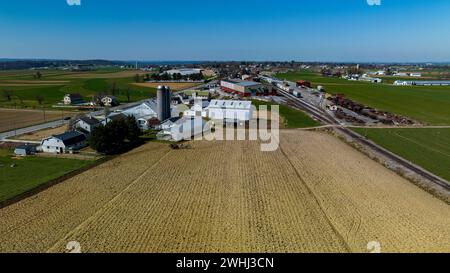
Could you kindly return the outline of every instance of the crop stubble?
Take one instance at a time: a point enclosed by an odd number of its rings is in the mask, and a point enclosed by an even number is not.
[[[39,251],[62,252],[69,241],[75,240],[81,243],[82,251],[93,252],[347,252],[365,252],[368,241],[380,241],[383,251],[450,251],[450,207],[331,136],[323,133],[298,131],[282,131],[281,151],[262,153],[258,142],[192,142],[193,149],[170,151],[165,144],[152,143],[48,190],[34,197],[0,211],[0,251]]]

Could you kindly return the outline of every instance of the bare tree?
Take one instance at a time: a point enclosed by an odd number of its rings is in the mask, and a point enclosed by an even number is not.
[[[130,103],[131,99],[131,92],[130,88],[128,88],[125,90],[125,94],[127,98],[128,103]]]
[[[16,95],[16,97],[19,101],[22,106],[23,104],[23,97],[18,95]]]
[[[3,90],[3,96],[10,102],[12,99],[12,91],[8,90]]]
[[[37,97],[36,95],[36,100],[40,106],[41,105],[42,105],[44,101],[44,97],[40,95],[39,95]]]
[[[111,88],[111,95],[115,96],[116,92],[116,82],[113,82]]]
[[[140,75],[138,74],[136,74],[134,78],[135,82],[138,83],[140,82]]]

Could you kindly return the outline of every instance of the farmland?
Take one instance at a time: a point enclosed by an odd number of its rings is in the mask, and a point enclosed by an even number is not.
[[[197,141],[190,143],[192,149],[172,150],[165,143],[150,143],[57,185],[35,196],[0,210],[0,251],[37,252],[63,252],[68,242],[74,240],[79,241],[83,252],[367,252],[367,242],[380,241],[383,252],[450,252],[450,207],[337,139],[325,133],[285,130],[281,132],[281,150],[265,153],[260,151],[260,143],[256,141],[215,142]]]
[[[387,84],[375,84],[363,82],[349,81],[343,79],[335,78],[323,77],[317,73],[311,72],[289,72],[291,73],[279,74],[276,77],[293,81],[300,80],[306,80],[311,81],[315,86],[320,85],[324,86],[327,92],[334,94],[338,93],[343,94],[356,101],[372,107],[409,117],[425,124],[438,125],[450,125],[450,87],[403,86],[395,86]]]
[[[355,128],[354,130],[360,134],[372,140],[383,147],[408,160],[449,181],[450,181],[450,128],[444,129],[434,129],[430,128],[422,129],[369,129]]]
[[[64,159],[34,157],[20,158],[15,158],[12,151],[4,150],[0,150],[0,202],[32,189],[38,186],[91,163],[91,161],[87,161]],[[13,164],[17,165],[13,168],[9,166]]]
[[[48,111],[36,110],[29,110],[7,109],[0,109],[0,132],[8,131],[33,125],[38,124],[44,123],[50,121],[62,119],[64,117],[70,116],[74,114],[66,112],[56,111]]]
[[[201,83],[189,82],[179,82],[181,83],[175,82],[164,82],[160,83],[156,82],[151,82],[153,83],[135,83],[132,85],[143,87],[156,88],[161,85],[169,86],[172,90],[177,91],[185,89],[194,87],[200,85],[201,85]]]
[[[285,129],[305,128],[314,127],[320,125],[320,123],[314,120],[304,113],[304,112],[297,110],[285,105],[278,105],[279,107],[281,121],[280,119],[280,126]],[[278,104],[262,102],[264,101],[253,100],[252,103],[258,108],[262,105],[267,105],[270,112],[271,105],[276,105]]]
[[[142,81],[143,72],[131,70],[123,71],[105,71],[77,72],[50,70],[41,71],[42,77],[38,79],[34,78],[36,71],[22,70],[24,71],[0,71],[0,107],[19,108],[48,108],[57,103],[62,101],[64,95],[68,93],[78,93],[82,95],[86,101],[91,100],[93,96],[100,93],[114,95],[122,102],[128,102],[128,94],[130,101],[135,101],[147,98],[155,95],[155,88],[134,85],[136,74],[140,75]],[[37,97],[42,97],[42,101],[38,102]]]

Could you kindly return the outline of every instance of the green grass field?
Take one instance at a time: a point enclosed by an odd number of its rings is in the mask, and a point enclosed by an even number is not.
[[[76,170],[93,163],[93,161],[76,160],[68,159],[32,157],[28,157],[21,159],[12,159],[12,151],[6,150],[0,150],[0,202],[9,199],[22,193],[33,189],[40,185],[64,175],[72,171]],[[15,168],[9,167],[13,164],[17,164]]]
[[[77,72],[42,70],[42,79],[34,79],[33,75],[37,72],[36,71],[24,70],[22,71],[0,71],[0,107],[35,108],[49,108],[53,105],[63,100],[63,96],[68,93],[78,93],[82,95],[86,101],[90,101],[95,94],[99,93],[108,94],[112,94],[113,86],[115,86],[115,90],[114,95],[123,103],[128,102],[127,91],[129,89],[130,97],[130,101],[135,101],[155,96],[157,89],[132,85],[135,80],[132,72],[109,70],[103,70],[81,73]],[[11,100],[6,97],[4,89],[13,93]],[[38,104],[37,96],[42,96],[44,100],[42,105]],[[118,75],[114,73],[123,73]]]
[[[284,120],[284,128],[290,129],[301,128],[307,128],[319,126],[320,124],[318,121],[314,120],[307,115],[303,112],[284,105],[279,105],[280,115]],[[267,105],[269,111],[271,105],[276,105],[278,104],[262,102],[264,101],[252,100],[253,103],[257,108],[262,105]]]
[[[278,78],[292,81],[301,80],[311,81],[315,86],[320,85],[324,86],[327,92],[331,94],[344,94],[348,97],[356,101],[372,107],[412,118],[424,124],[439,125],[450,125],[450,87],[395,86],[388,84],[376,84],[364,82],[347,81],[343,79],[324,77],[317,73],[305,71],[293,72],[277,75]]]
[[[450,181],[450,129],[369,129],[355,128],[353,130],[378,144],[396,154],[449,181]]]

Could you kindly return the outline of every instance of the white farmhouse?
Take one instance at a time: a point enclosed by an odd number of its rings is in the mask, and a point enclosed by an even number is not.
[[[76,105],[84,103],[84,101],[81,95],[79,94],[66,94],[63,99],[64,104],[67,105]]]
[[[59,135],[55,135],[51,137],[47,138],[42,141],[41,145],[43,152],[48,153],[52,153],[61,154],[70,152],[78,150],[86,147],[86,137],[85,135],[75,131],[67,132],[63,134]]]
[[[76,129],[80,129],[80,131],[85,132],[89,134],[92,133],[93,129],[98,126],[102,124],[101,121],[97,120],[97,119],[90,116],[83,116],[76,121],[74,126]]]
[[[101,99],[102,104],[105,106],[115,106],[119,105],[119,101],[118,100],[115,96],[111,96],[107,95],[108,96],[103,96]]]
[[[253,117],[253,109],[251,101],[233,100],[212,100],[207,109],[208,113],[208,117],[213,120],[220,120],[226,122],[238,123],[250,121]]]

